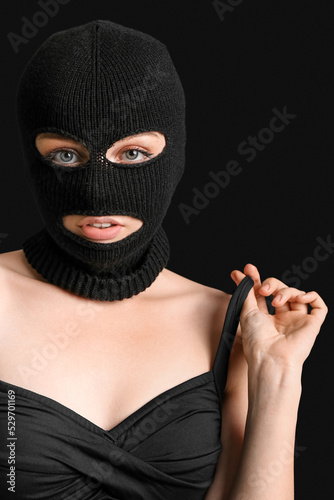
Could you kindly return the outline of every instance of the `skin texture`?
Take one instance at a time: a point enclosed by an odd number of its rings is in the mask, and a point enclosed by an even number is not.
[[[145,132],[124,138],[111,146],[106,152],[106,156],[110,161],[118,163],[140,163],[156,156],[162,151],[165,146],[166,142],[164,135],[159,132]],[[36,147],[42,156],[50,158],[55,164],[75,167],[86,163],[89,159],[89,153],[85,146],[78,141],[53,133],[42,133],[37,135],[35,143]],[[121,231],[117,235],[111,239],[99,240],[99,243],[109,243],[121,240],[139,229],[144,222],[131,216],[116,215],[115,218],[122,227]],[[63,223],[66,228],[75,234],[89,240],[94,241],[84,235],[80,227],[85,216],[79,215],[68,215],[63,217]],[[69,162],[62,161],[62,154],[65,154],[64,159],[69,159]],[[145,156],[146,153],[151,156]]]

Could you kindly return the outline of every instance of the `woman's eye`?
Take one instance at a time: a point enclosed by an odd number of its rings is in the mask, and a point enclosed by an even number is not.
[[[61,150],[56,152],[52,152],[46,156],[45,155],[45,159],[49,160],[59,165],[66,166],[76,164],[80,162],[80,160],[78,156],[75,152],[68,150]]]
[[[122,159],[126,161],[126,162],[141,161],[145,160],[145,158],[147,158],[153,155],[153,153],[149,153],[146,151],[141,150],[133,148],[122,152],[121,155]]]

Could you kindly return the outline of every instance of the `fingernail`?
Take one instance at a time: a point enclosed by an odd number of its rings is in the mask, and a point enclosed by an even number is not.
[[[274,300],[278,302],[282,299],[282,295],[280,294],[278,294],[275,298]]]
[[[266,285],[262,285],[260,288],[263,290],[269,290],[270,286],[269,284],[264,284]]]

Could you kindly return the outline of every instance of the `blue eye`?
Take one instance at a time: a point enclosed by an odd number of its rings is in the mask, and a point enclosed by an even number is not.
[[[78,156],[74,151],[68,150],[61,150],[57,151],[54,151],[49,154],[46,156],[44,158],[58,165],[65,166],[71,166],[71,165],[80,163],[80,160]]]
[[[131,148],[124,151],[123,151],[122,155],[126,156],[125,157],[124,159],[131,162],[132,161],[142,161],[148,158],[153,155],[153,153],[149,153],[146,151],[141,150],[136,148]]]
[[[53,157],[57,160],[59,157],[59,160],[58,161],[62,163],[71,163],[77,161],[76,155],[73,152],[69,151],[62,151],[58,153]]]
[[[137,160],[142,158],[138,158],[139,155],[143,156],[143,153],[138,150],[134,149],[130,149],[122,153],[125,155],[126,159],[131,161],[132,160]]]

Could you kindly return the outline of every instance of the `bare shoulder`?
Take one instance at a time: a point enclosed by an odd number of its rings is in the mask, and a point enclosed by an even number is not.
[[[165,268],[152,285],[135,299],[139,307],[136,311],[144,310],[157,311],[157,317],[163,315],[179,319],[182,324],[189,325],[189,329],[194,328],[206,331],[214,329],[219,334],[220,327],[223,323],[230,298],[230,295],[222,291],[196,282],[175,273]],[[37,298],[44,294],[46,290],[44,283],[48,283],[26,260],[23,250],[17,250],[11,252],[0,254],[0,309],[2,313],[9,303],[13,306],[26,301],[28,297]],[[51,284],[47,289],[48,293],[59,295],[60,291]],[[68,300],[71,296],[65,295]]]
[[[15,274],[18,277],[24,277],[41,281],[45,280],[30,266],[25,257],[23,249],[17,250],[0,254],[0,275],[4,278],[10,276],[14,278]]]
[[[12,289],[13,289],[13,279],[15,279],[15,274],[20,273],[19,266],[19,251],[13,251],[9,252],[0,254],[0,311],[2,311],[8,300]]]
[[[178,295],[189,295],[194,297],[199,296],[210,299],[223,300],[230,297],[230,295],[218,289],[210,287],[200,283],[194,281],[180,275],[168,269],[164,269],[163,274],[166,281],[167,279],[172,291]]]
[[[11,276],[13,279],[15,275],[24,276],[24,275],[28,276],[28,270],[25,265],[24,259],[24,254],[22,250],[16,250],[0,254],[0,276],[2,280],[8,280]]]
[[[0,271],[4,277],[4,275],[9,272],[21,272],[23,265],[23,250],[16,250],[0,254]]]
[[[38,273],[29,265],[25,258],[23,250],[17,250],[0,254],[0,310],[3,308],[9,298],[13,297],[23,283],[27,283],[27,280],[40,280]]]
[[[219,329],[223,323],[228,305],[231,295],[224,292],[224,291],[201,284],[184,277],[165,268],[160,275],[159,284],[165,299],[169,300],[172,310],[178,312],[181,308],[183,312],[193,315],[197,322],[201,321],[212,327],[217,324]]]
[[[20,273],[20,262],[19,255],[20,251],[19,250],[13,251],[0,254],[0,282],[1,284],[0,289],[0,293],[2,297],[5,291],[9,281],[10,276],[15,273]]]

